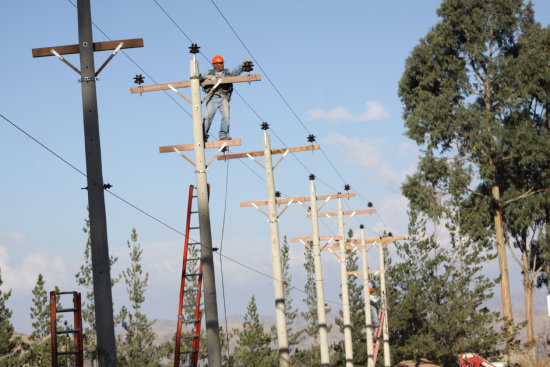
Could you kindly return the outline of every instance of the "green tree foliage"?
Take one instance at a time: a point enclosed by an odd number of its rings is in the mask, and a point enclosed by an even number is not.
[[[85,225],[82,231],[87,235],[87,239],[84,254],[84,260],[79,270],[75,275],[77,285],[85,288],[85,293],[82,302],[82,315],[84,327],[83,339],[85,358],[90,360],[93,367],[98,359],[96,337],[97,339],[96,330],[95,307],[94,298],[93,275],[91,251],[90,223],[89,218],[85,218]],[[121,279],[120,275],[115,277],[111,276],[111,283],[113,287]],[[117,257],[110,256],[110,268],[118,261]],[[115,325],[121,321],[117,318],[115,318]]]
[[[281,251],[281,261],[283,282],[285,301],[285,310],[287,325],[287,331],[289,347],[292,354],[294,353],[297,347],[303,339],[304,330],[295,330],[294,325],[299,313],[298,309],[294,306],[291,291],[293,289],[292,284],[292,276],[290,272],[290,250],[286,236],[285,235]],[[276,333],[274,335],[274,339],[276,339]],[[277,328],[274,328],[275,333]]]
[[[0,367],[15,367],[21,365],[20,356],[21,338],[15,335],[13,326],[10,320],[13,312],[7,307],[6,303],[11,295],[11,290],[5,292],[0,289]],[[0,273],[0,288],[3,283]]]
[[[542,196],[547,185],[550,148],[548,117],[548,59],[543,60],[541,44],[532,39],[539,39],[541,30],[535,22],[531,4],[523,0],[444,0],[437,12],[441,19],[413,50],[406,62],[405,70],[399,85],[399,94],[404,104],[406,134],[425,150],[425,168],[418,171],[429,182],[437,181],[438,175],[445,175],[435,157],[457,157],[463,160],[470,178],[467,192],[461,199],[461,206],[472,214],[463,224],[473,240],[490,240],[498,254],[504,300],[503,306],[506,317],[512,321],[512,315],[504,232],[512,220],[511,204],[516,202],[520,205],[531,196]],[[418,188],[409,192],[407,197],[413,201],[418,197],[434,196],[429,192]],[[529,228],[534,218],[525,218],[522,228]],[[426,166],[430,161],[436,165],[430,167]]]
[[[39,274],[36,284],[32,291],[33,296],[32,300],[33,304],[30,309],[30,317],[32,321],[33,330],[29,337],[30,341],[29,345],[25,347],[25,352],[23,356],[24,361],[24,365],[40,367],[47,367],[51,366],[50,322],[50,317],[49,296],[44,287],[45,282],[42,274]]]
[[[396,243],[398,262],[387,264],[388,286],[389,328],[392,345],[392,361],[425,358],[441,365],[454,365],[458,354],[468,350],[474,350],[485,357],[495,356],[497,345],[505,339],[496,329],[497,315],[481,305],[492,297],[491,289],[495,284],[482,274],[486,256],[482,246],[464,242],[458,235],[458,228],[452,229],[453,233],[450,246],[444,246],[438,240],[439,232],[426,230],[432,223],[427,217],[416,210],[410,209],[409,242]]]
[[[142,311],[142,306],[145,301],[145,297],[148,281],[148,273],[144,274],[141,264],[143,250],[138,243],[137,231],[133,229],[131,235],[131,239],[127,242],[130,258],[130,265],[123,271],[122,276],[125,283],[131,306],[130,310],[123,306],[121,313],[121,324],[124,331],[123,335],[118,335],[117,352],[120,366],[138,366],[149,367],[160,366],[160,361],[159,348],[154,345],[155,335],[152,328],[155,321],[149,321],[147,317]]]
[[[247,307],[247,312],[244,316],[244,321],[242,330],[235,330],[234,334],[237,340],[237,344],[234,351],[235,367],[264,367],[277,366],[277,354],[271,349],[270,345],[272,341],[270,334],[264,331],[264,327],[259,318],[255,297],[252,296]]]
[[[36,284],[32,291],[33,296],[30,317],[31,317],[33,330],[30,336],[31,340],[40,340],[50,335],[50,316],[49,297],[47,292],[44,287],[45,282],[42,274],[39,274]]]
[[[305,310],[299,313],[306,322],[306,327],[304,331],[307,336],[314,338],[318,337],[317,316],[317,303],[316,294],[317,294],[315,282],[314,258],[311,250],[312,242],[308,243],[309,248],[305,247],[304,253],[305,261],[304,266],[306,273],[306,282],[304,286],[304,296],[302,300],[304,304]]]

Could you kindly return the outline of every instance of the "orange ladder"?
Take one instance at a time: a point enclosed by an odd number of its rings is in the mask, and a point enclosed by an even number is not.
[[[374,342],[374,363],[376,366],[376,361],[378,352],[380,347],[380,339],[385,317],[385,310],[384,308],[380,308],[378,316],[379,320],[379,326],[375,329],[374,334]]]
[[[195,230],[200,228],[191,226],[191,215],[198,214],[198,210],[193,212],[192,207],[193,198],[196,198],[194,185],[190,185],[189,190],[186,227],[182,269],[179,302],[177,327],[175,344],[174,367],[180,367],[180,359],[182,355],[187,355],[187,360],[191,363],[187,366],[197,367],[198,363],[200,338],[200,333],[202,317],[201,306],[202,276],[202,264],[199,258],[189,258],[188,255],[189,246],[200,246],[202,243],[190,239],[189,235],[191,230]],[[183,309],[184,311],[184,297],[187,292],[192,292],[196,293],[196,304],[192,306],[195,310],[194,318],[190,320],[184,320]],[[188,262],[199,262],[199,273],[188,273],[187,268]],[[182,337],[182,329],[184,324],[192,325],[193,332],[192,336]],[[182,339],[192,339],[192,346],[190,350],[181,351],[181,343]],[[189,278],[195,278],[198,277],[196,284],[196,288],[189,289],[188,283],[185,281]],[[198,232],[194,237],[199,237]],[[210,188],[208,185],[208,192]]]
[[[60,292],[50,291],[50,318],[51,340],[52,367],[58,367],[58,356],[67,355],[75,355],[75,367],[83,367],[83,355],[82,332],[81,298],[81,294],[75,291],[69,292]],[[58,344],[57,339],[58,335],[67,335],[72,333],[74,336],[74,350],[58,351]],[[73,328],[57,329],[58,313],[67,313],[72,311],[74,318]],[[72,294],[73,296],[73,308],[57,308],[57,296],[65,295]]]

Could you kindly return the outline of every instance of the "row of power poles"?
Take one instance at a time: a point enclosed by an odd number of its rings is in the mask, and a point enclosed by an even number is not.
[[[263,134],[264,151],[219,156],[220,152],[230,146],[240,145],[240,140],[206,143],[204,139],[202,121],[202,104],[200,86],[213,83],[208,80],[201,82],[198,62],[195,57],[199,47],[192,45],[191,50],[193,58],[190,62],[190,80],[186,81],[129,88],[132,93],[172,89],[191,104],[193,124],[193,143],[176,146],[161,147],[160,152],[176,151],[194,166],[196,175],[202,264],[203,268],[204,296],[208,365],[214,367],[221,367],[221,354],[213,258],[207,182],[207,169],[214,159],[252,158],[265,169],[268,200],[264,201],[241,203],[241,206],[254,206],[268,217],[270,225],[275,305],[280,367],[289,367],[291,363],[286,324],[284,288],[280,255],[280,242],[278,220],[291,203],[297,203],[305,207],[312,222],[312,236],[310,240],[313,246],[317,300],[319,336],[321,351],[321,366],[329,366],[328,341],[328,330],[326,321],[321,260],[321,249],[318,225],[319,210],[331,199],[338,199],[338,246],[341,269],[346,367],[353,366],[353,359],[346,263],[346,248],[343,215],[352,215],[374,211],[343,212],[341,199],[356,195],[351,193],[317,196],[313,174],[311,178],[309,197],[277,198],[273,171],[288,153],[320,149],[318,145],[278,149],[272,150],[268,133]],[[80,75],[82,93],[88,197],[96,324],[99,367],[116,367],[117,365],[105,207],[104,190],[109,187],[103,183],[99,132],[96,84],[98,75],[121,48],[143,47],[143,39],[132,39],[102,42],[93,42],[90,0],[77,0],[79,44],[33,49],[33,57],[55,56]],[[372,324],[368,310],[368,267],[366,257],[366,240],[362,232],[361,244],[355,247],[363,250],[363,276],[365,287],[365,302],[367,321],[367,341],[371,340],[369,350],[369,367],[372,363]],[[260,81],[260,75],[250,75],[225,78],[217,84]],[[114,50],[96,72],[94,62],[94,51]],[[386,316],[384,323],[384,365],[390,366]],[[80,70],[64,58],[64,54],[80,54]],[[385,290],[383,260],[381,256],[382,305],[385,305]],[[206,163],[205,148],[218,148],[217,153]],[[191,87],[191,99],[184,96],[176,88]],[[194,161],[183,154],[184,150],[194,150]],[[275,165],[272,161],[272,154],[284,154]],[[264,165],[253,157],[264,155]],[[277,212],[278,204],[287,204],[281,212]],[[260,209],[260,205],[268,205],[268,213]],[[394,241],[399,238],[382,239],[382,242]],[[326,200],[318,209],[317,201]],[[330,217],[330,213],[321,213],[321,215]]]

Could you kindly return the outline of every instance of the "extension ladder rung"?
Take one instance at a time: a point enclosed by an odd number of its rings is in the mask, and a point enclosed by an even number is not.
[[[194,214],[200,213],[197,211],[192,211],[189,213]]]
[[[188,258],[187,261],[199,261],[202,259],[198,258]]]
[[[200,229],[200,226],[197,226],[193,227],[189,227],[190,230],[199,229]]]
[[[197,322],[201,322],[201,319],[194,319],[196,320],[193,320],[181,321],[186,324],[196,324]]]
[[[189,242],[188,245],[201,245],[201,243],[199,242]]]
[[[82,367],[84,362],[82,336],[82,323],[81,294],[75,291],[59,292],[51,291],[49,304],[50,314],[50,341],[52,363],[53,367],[58,365],[58,356],[74,356],[74,360],[71,361],[71,366]],[[74,338],[74,343],[71,348],[75,350],[58,351],[58,335],[68,335],[72,334],[70,338]],[[65,329],[57,329],[58,318],[58,314],[73,312],[74,320],[73,326],[65,324]],[[60,307],[59,310],[56,306],[61,295],[72,295],[73,307],[65,308]]]
[[[187,274],[185,275],[189,277],[194,276],[198,276],[202,274],[200,273],[189,273],[191,274]]]
[[[75,312],[80,310],[80,308],[76,307],[75,308],[71,308],[59,309],[56,310],[57,313],[70,312]]]
[[[76,355],[80,353],[80,351],[78,350],[75,350],[71,351],[65,351],[59,352],[58,350],[57,354],[60,355]]]

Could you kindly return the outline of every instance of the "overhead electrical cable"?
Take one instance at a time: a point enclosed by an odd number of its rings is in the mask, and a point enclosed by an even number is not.
[[[74,165],[67,161],[67,160],[26,131],[17,124],[5,116],[0,111],[0,117],[47,151],[74,170],[83,176],[88,179],[88,176]],[[112,196],[136,210],[176,233],[192,241],[200,243],[201,242],[187,235],[183,232],[170,225],[132,203],[128,200],[110,190],[104,190]],[[243,263],[226,255],[220,254],[223,258],[251,271],[264,276],[272,280],[276,280],[274,277],[266,273]],[[341,302],[326,300],[331,303],[341,305]],[[307,294],[304,289],[294,288],[302,293]],[[95,184],[102,185],[102,183],[96,182],[92,179]]]

